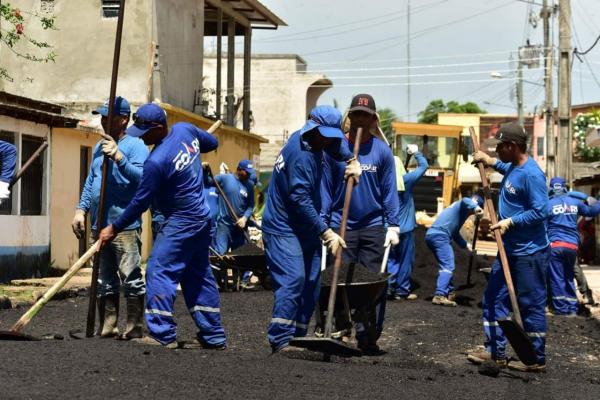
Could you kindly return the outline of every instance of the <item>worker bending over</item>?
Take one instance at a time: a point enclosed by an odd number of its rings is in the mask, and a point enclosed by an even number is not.
[[[177,284],[181,284],[186,305],[198,329],[197,343],[204,348],[222,349],[226,347],[225,333],[221,325],[218,290],[208,261],[208,249],[211,239],[210,233],[211,225],[209,208],[203,192],[203,175],[200,154],[215,150],[218,145],[217,138],[187,122],[178,123],[168,130],[165,112],[158,105],[150,103],[139,108],[134,118],[135,123],[128,130],[128,135],[141,138],[148,145],[154,145],[153,150],[145,163],[142,180],[133,199],[119,218],[100,233],[101,246],[105,246],[120,232],[133,221],[140,217],[151,204],[164,215],[165,221],[157,236],[148,262],[146,275],[147,293],[145,315],[150,337],[143,338],[140,342],[148,344],[160,344],[169,348],[177,348],[176,335],[176,324],[173,318],[173,306],[176,296]]]
[[[14,176],[16,167],[17,153],[16,147],[13,144],[0,140],[0,205],[6,200],[10,198],[10,183]]]
[[[483,200],[480,195],[475,195],[469,198],[464,198],[455,202],[441,212],[426,233],[425,239],[428,246],[434,254],[439,265],[439,271],[436,290],[432,302],[433,304],[447,306],[456,306],[454,291],[454,287],[452,283],[452,279],[455,268],[454,252],[451,245],[452,239],[463,249],[473,250],[461,235],[460,230],[466,220],[469,216],[474,215],[479,219],[483,214]]]
[[[321,205],[321,185],[323,152],[347,163],[341,180],[350,177],[357,178],[361,173],[360,165],[350,152],[341,129],[341,113],[331,106],[318,106],[310,112],[309,119],[301,129],[292,134],[275,161],[272,177],[269,185],[267,201],[262,222],[263,239],[267,264],[271,275],[274,294],[274,302],[272,318],[268,328],[268,337],[273,353],[293,351],[288,344],[292,338],[305,336],[320,290],[320,270],[321,246],[319,236],[334,254],[345,245],[341,237],[326,225],[319,216]]]

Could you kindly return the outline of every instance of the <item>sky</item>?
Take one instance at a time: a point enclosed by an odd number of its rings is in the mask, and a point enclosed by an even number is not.
[[[534,29],[529,22],[529,14],[539,15],[542,0],[285,0],[262,0],[260,1],[289,25],[275,30],[253,30],[252,53],[295,53],[307,61],[309,71],[326,74],[335,84],[320,97],[318,104],[333,104],[335,98],[342,109],[348,107],[353,95],[360,93],[373,94],[378,108],[389,107],[404,121],[416,121],[418,113],[433,99],[454,100],[461,102],[474,101],[490,113],[516,113],[515,86],[517,49],[529,39],[531,44],[542,44],[543,32],[541,19]],[[573,76],[572,104],[600,102],[600,43],[585,56],[586,62],[573,61]],[[581,50],[589,48],[600,34],[600,0],[572,0],[573,30],[573,46]],[[543,62],[540,58],[540,69],[524,69],[524,100],[526,113],[539,111],[544,100],[543,79]],[[407,7],[410,1],[410,66],[407,62]],[[554,45],[558,49],[558,18],[554,18]],[[407,100],[408,79],[410,82],[410,105]],[[556,97],[557,71],[554,75]]]

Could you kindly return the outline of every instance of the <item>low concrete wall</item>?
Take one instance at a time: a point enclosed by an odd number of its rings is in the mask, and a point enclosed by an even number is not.
[[[7,282],[13,279],[19,279],[44,276],[50,265],[49,251],[50,245],[50,239],[48,229],[48,216],[11,216],[2,216],[2,228],[0,232],[0,268],[0,282]]]

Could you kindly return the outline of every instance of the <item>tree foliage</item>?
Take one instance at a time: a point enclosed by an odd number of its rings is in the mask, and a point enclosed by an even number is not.
[[[441,99],[435,99],[430,102],[425,109],[418,114],[418,122],[423,123],[434,124],[438,124],[438,113],[486,113],[486,111],[482,109],[474,102],[468,102],[461,104],[456,101],[449,101],[446,103]]]
[[[394,143],[394,135],[392,127],[392,123],[396,121],[400,121],[400,120],[392,109],[388,108],[384,108],[377,110],[380,118],[380,122],[381,128],[386,137],[390,143]]]
[[[8,3],[0,3],[0,44],[5,46],[16,56],[34,62],[55,62],[56,54],[53,50],[53,46],[46,42],[37,40],[28,35],[28,27],[34,20],[41,25],[42,29],[47,30],[56,30],[55,23],[56,16],[44,16],[34,12],[21,10],[13,7]],[[0,79],[4,79],[12,82],[13,80],[6,68],[0,67]],[[33,52],[26,51],[28,46],[33,48]]]
[[[593,110],[592,112],[584,114],[579,113],[573,120],[573,135],[576,141],[576,154],[583,162],[592,162],[600,160],[600,147],[590,147],[586,145],[586,136],[589,128],[596,128],[600,127],[600,110]]]

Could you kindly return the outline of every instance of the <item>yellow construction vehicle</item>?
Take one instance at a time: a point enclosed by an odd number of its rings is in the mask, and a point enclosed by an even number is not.
[[[460,135],[465,127],[449,125],[440,125],[400,122],[392,122],[392,129],[395,134],[395,142],[393,146],[394,154],[405,160],[407,156],[405,151],[407,144],[416,144],[427,159],[430,166],[425,175],[415,186],[413,190],[416,212],[423,211],[430,216],[436,215],[460,196],[460,183],[458,175],[458,167],[461,160],[465,161],[468,154],[468,137]],[[415,169],[417,162],[413,159],[408,159],[407,173]]]

